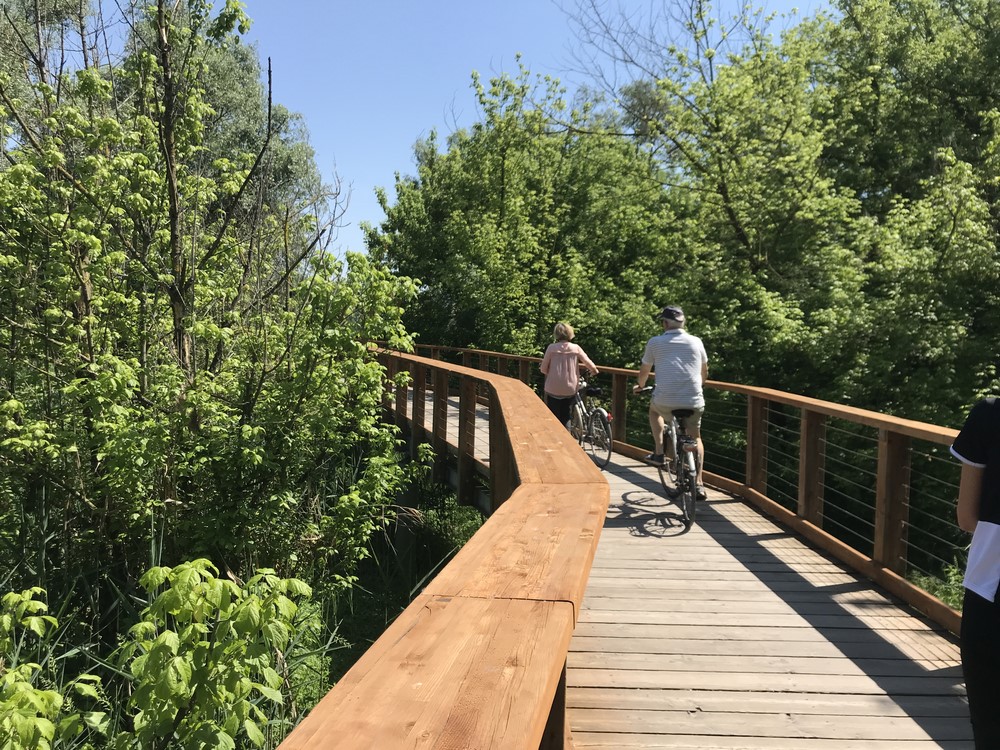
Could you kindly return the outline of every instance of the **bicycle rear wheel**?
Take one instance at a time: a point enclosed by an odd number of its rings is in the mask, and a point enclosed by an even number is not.
[[[603,409],[597,408],[590,414],[586,433],[587,447],[595,463],[603,469],[609,463],[612,451],[612,437],[609,419]]]

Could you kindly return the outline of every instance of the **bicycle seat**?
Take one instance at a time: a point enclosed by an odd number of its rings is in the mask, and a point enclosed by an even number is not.
[[[680,420],[686,419],[692,416],[696,412],[692,409],[673,409],[672,412],[673,416]]]

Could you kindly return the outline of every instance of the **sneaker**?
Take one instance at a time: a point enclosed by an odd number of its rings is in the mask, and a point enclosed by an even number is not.
[[[698,485],[696,489],[696,495],[698,500],[707,500],[707,493],[703,485]]]
[[[658,464],[663,464],[664,460],[664,456],[661,452],[660,454],[654,453],[650,453],[645,456],[644,460],[649,463]]]

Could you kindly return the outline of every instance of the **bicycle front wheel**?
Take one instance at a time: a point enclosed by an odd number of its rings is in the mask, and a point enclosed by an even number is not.
[[[585,437],[586,427],[586,422],[584,413],[582,407],[579,403],[574,403],[571,409],[570,419],[565,425],[575,440],[582,445]]]
[[[610,461],[612,450],[612,437],[609,419],[603,409],[597,408],[591,414],[588,421],[587,435],[588,449],[595,463],[603,469]]]

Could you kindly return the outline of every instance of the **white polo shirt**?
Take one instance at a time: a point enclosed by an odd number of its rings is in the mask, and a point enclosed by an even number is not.
[[[654,388],[652,400],[657,405],[672,408],[704,408],[705,403],[702,386],[702,368],[708,361],[707,353],[701,339],[688,333],[682,329],[671,329],[648,340],[642,359],[642,364],[652,366],[655,374]]]

